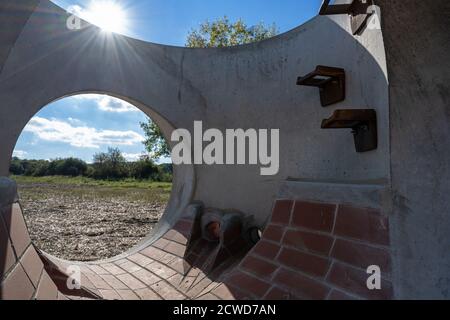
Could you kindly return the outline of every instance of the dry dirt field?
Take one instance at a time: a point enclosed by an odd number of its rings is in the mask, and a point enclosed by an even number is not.
[[[20,200],[32,239],[38,248],[57,257],[73,261],[91,261],[113,257],[126,251],[143,239],[151,230],[158,221],[163,213],[170,194],[171,185],[167,183],[141,182],[136,183],[110,182],[101,183],[90,181],[86,183],[78,179],[58,178],[35,178],[15,177],[18,183]]]

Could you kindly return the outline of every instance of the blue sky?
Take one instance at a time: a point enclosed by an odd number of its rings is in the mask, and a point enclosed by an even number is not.
[[[18,140],[14,154],[20,158],[35,159],[49,159],[69,157],[77,157],[90,162],[95,153],[107,150],[108,147],[119,147],[129,160],[134,160],[144,152],[142,141],[144,135],[138,123],[147,119],[141,111],[126,103],[108,96],[88,95],[62,99],[43,108],[29,123]],[[281,32],[285,32],[303,23],[316,15],[322,0],[178,0],[53,0],[57,5],[87,17],[93,4],[103,1],[115,2],[121,9],[119,13],[125,22],[120,29],[120,33],[147,41],[178,46],[183,46],[188,33],[202,22],[219,18],[227,15],[232,21],[241,18],[250,26],[261,22],[268,24],[275,23]]]

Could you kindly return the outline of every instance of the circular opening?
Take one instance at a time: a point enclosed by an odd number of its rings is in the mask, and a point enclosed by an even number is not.
[[[20,199],[31,237],[38,248],[59,258],[75,261],[95,261],[113,257],[130,249],[147,236],[159,221],[165,210],[171,193],[173,170],[169,155],[169,149],[158,126],[143,112],[125,101],[105,95],[83,94],[59,100],[48,105],[32,118],[24,129],[16,145],[10,167],[11,177],[17,181]]]

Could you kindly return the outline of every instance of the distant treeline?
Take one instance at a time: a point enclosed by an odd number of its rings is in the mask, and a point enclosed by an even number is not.
[[[115,180],[119,179],[132,178],[143,180],[149,180],[161,182],[171,182],[173,175],[173,168],[171,164],[166,164],[156,165],[150,158],[143,156],[140,160],[133,162],[127,162],[119,149],[114,149],[110,148],[108,152],[95,154],[93,163],[89,164],[82,160],[75,158],[57,159],[49,161],[47,160],[22,160],[16,157],[13,157],[10,168],[10,173],[14,175],[19,175],[40,177],[47,176],[73,176],[71,177],[83,176],[96,179],[110,179]]]

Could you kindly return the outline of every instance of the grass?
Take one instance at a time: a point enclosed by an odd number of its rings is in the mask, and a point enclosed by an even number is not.
[[[164,189],[166,191],[170,191],[172,187],[172,183],[151,181],[147,180],[126,179],[118,180],[100,180],[84,177],[47,176],[43,177],[15,176],[11,176],[11,179],[15,180],[19,184],[51,184],[56,185],[79,186],[103,187],[122,188],[160,189]]]
[[[120,180],[99,180],[83,177],[73,177],[55,176],[39,177],[17,176],[10,177],[17,182],[19,189],[19,194],[31,200],[46,199],[55,195],[75,197],[82,201],[84,199],[93,199],[97,198],[104,199],[119,199],[131,201],[164,203],[169,199],[172,187],[171,183],[149,181],[143,180],[128,179]]]
[[[63,177],[59,176],[39,177],[11,176],[18,184],[18,191],[21,204],[24,211],[24,216],[34,243],[47,252],[64,259],[86,261],[95,260],[112,257],[121,253],[132,247],[147,235],[160,218],[163,213],[171,193],[171,184],[151,181],[141,181],[130,179],[118,181],[108,181],[96,180],[83,177]]]

